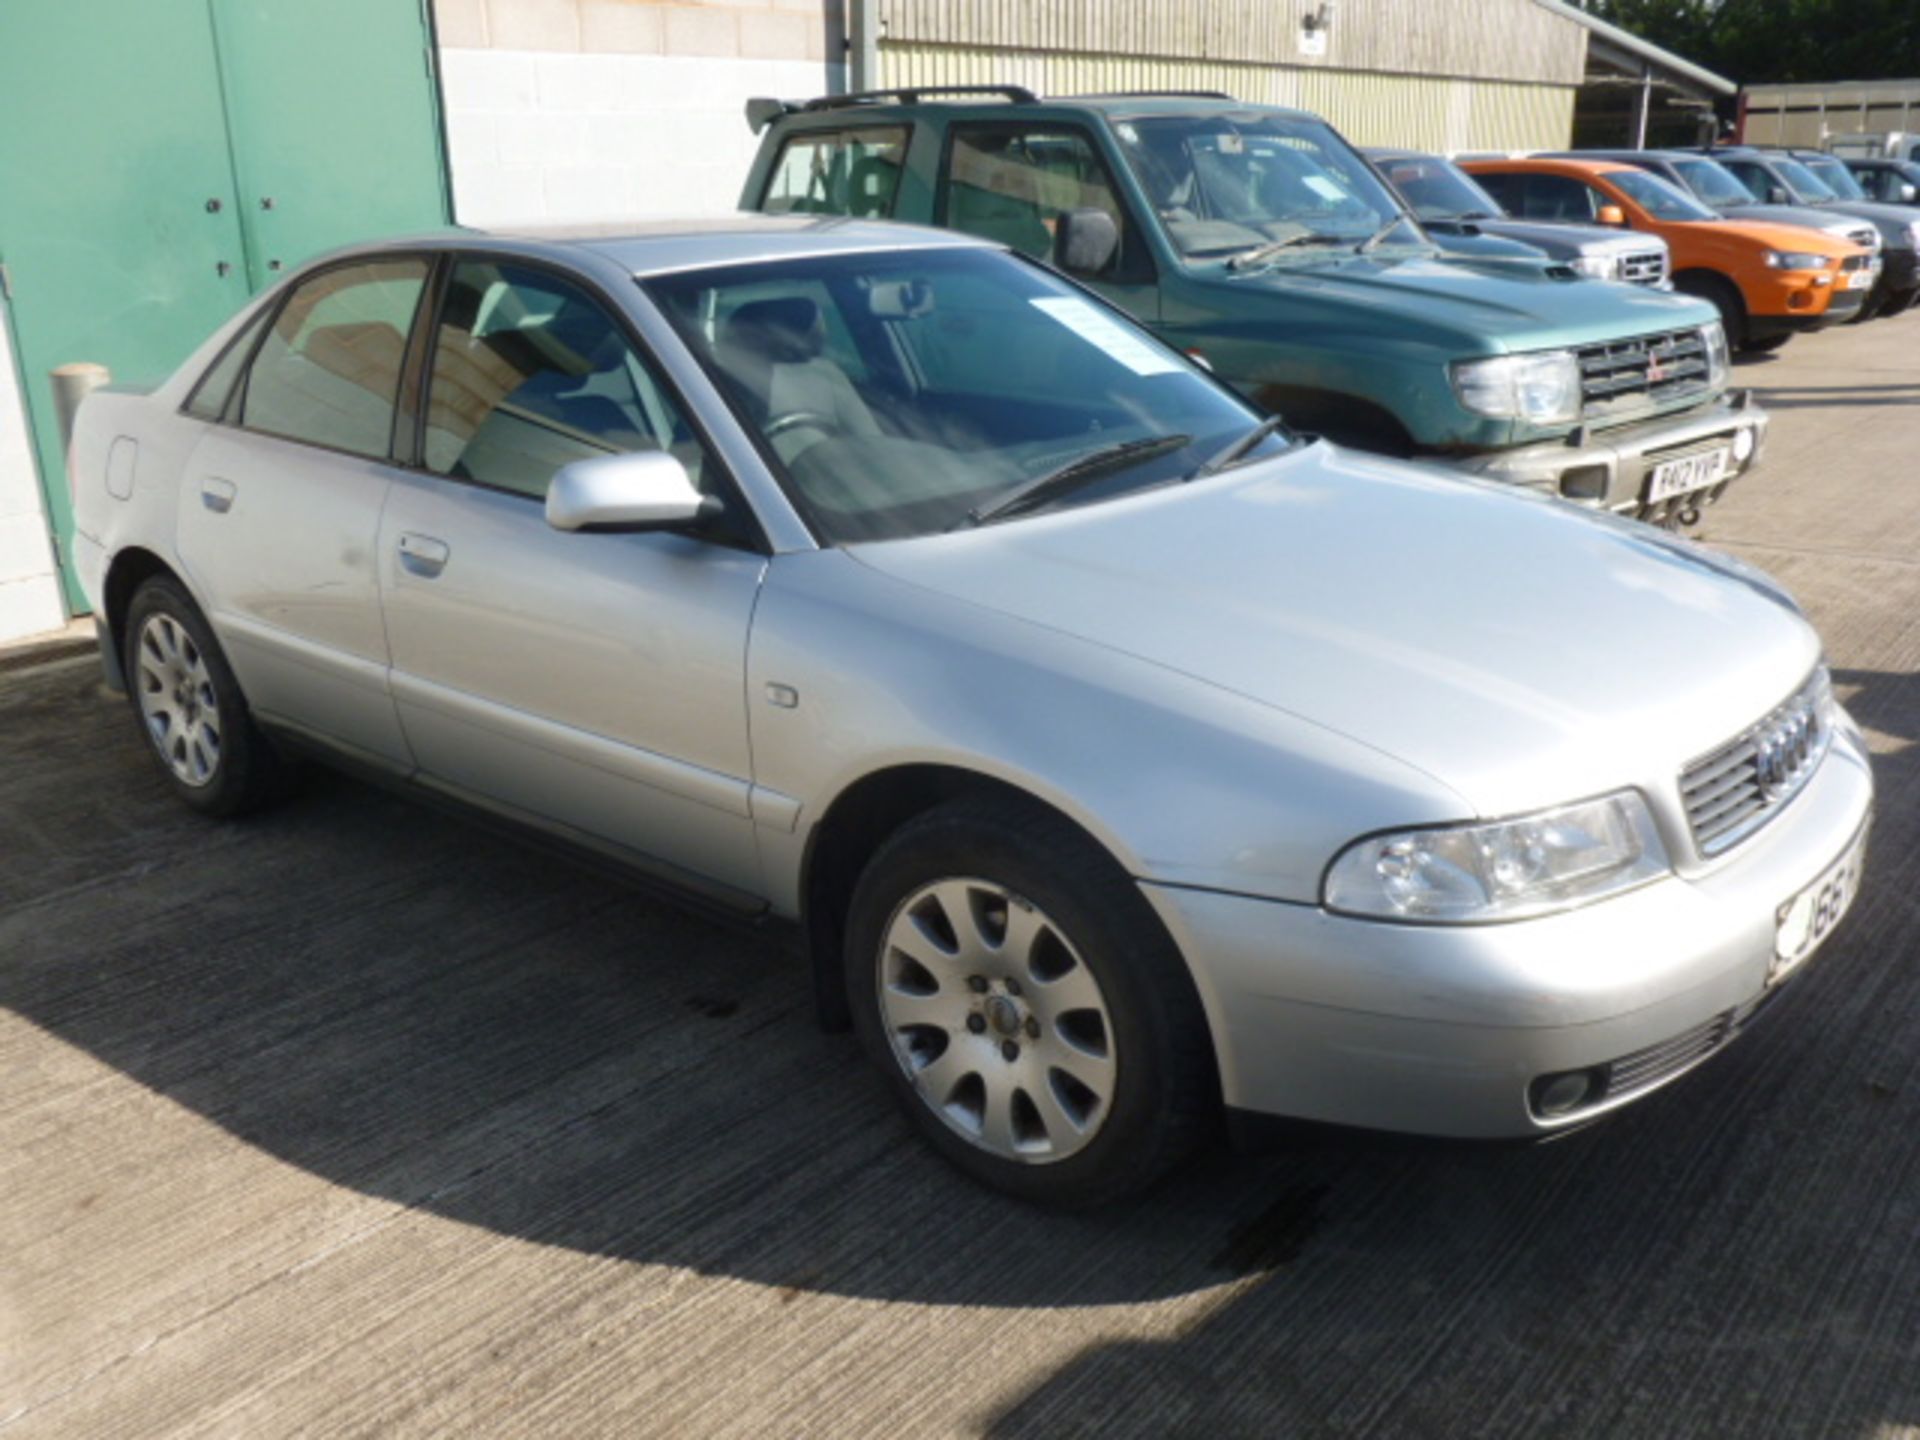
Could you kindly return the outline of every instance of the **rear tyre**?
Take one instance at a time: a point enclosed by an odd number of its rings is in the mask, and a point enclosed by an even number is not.
[[[1695,271],[1673,277],[1675,291],[1710,301],[1719,312],[1723,329],[1730,347],[1737,349],[1747,349],[1749,345],[1747,317],[1744,301],[1737,287],[1720,275]]]
[[[237,680],[203,614],[178,581],[158,575],[142,583],[130,602],[123,632],[123,665],[135,719],[176,795],[195,809],[219,817],[236,816],[280,798],[290,789],[293,769],[254,723]]]
[[[1075,826],[1038,806],[964,799],[940,807],[902,826],[875,854],[856,885],[849,918],[845,976],[857,1033],[920,1133],[951,1162],[978,1181],[1022,1199],[1059,1208],[1084,1208],[1113,1202],[1151,1186],[1206,1136],[1218,1116],[1217,1073],[1204,1014],[1184,961],[1133,880]]]

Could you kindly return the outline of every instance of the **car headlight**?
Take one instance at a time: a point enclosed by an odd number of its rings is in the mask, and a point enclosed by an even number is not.
[[[1727,381],[1729,362],[1729,348],[1722,323],[1716,320],[1700,328],[1700,334],[1707,356],[1709,386],[1722,387]]]
[[[1572,269],[1583,276],[1605,280],[1617,280],[1621,272],[1621,260],[1618,255],[1579,255],[1569,262]]]
[[[1920,220],[1907,224],[1907,231],[1908,245],[1920,251]]]
[[[1787,270],[1817,270],[1826,268],[1831,262],[1828,256],[1812,253],[1769,250],[1765,254],[1765,262],[1769,267]]]
[[[1581,410],[1580,370],[1576,356],[1563,350],[1458,362],[1451,366],[1454,389],[1463,407],[1477,414],[1493,418],[1528,420],[1537,423],[1563,423],[1578,420]]]
[[[1520,919],[1562,910],[1627,890],[1669,873],[1671,866],[1643,798],[1632,789],[1605,797],[1497,822],[1405,831],[1364,838],[1345,849],[1328,868],[1322,889],[1326,909],[1357,916],[1424,923],[1467,924]]]

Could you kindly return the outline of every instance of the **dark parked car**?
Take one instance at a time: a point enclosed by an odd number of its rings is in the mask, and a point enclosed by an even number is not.
[[[1920,162],[1885,158],[1864,158],[1844,157],[1844,163],[1861,189],[1871,198],[1880,202],[1909,206],[1920,206]]]
[[[1430,237],[1447,253],[1484,257],[1490,242],[1520,243],[1589,277],[1671,290],[1668,245],[1657,236],[1624,233],[1597,226],[1513,218],[1467,173],[1443,157],[1417,151],[1375,147],[1362,150],[1419,220]]]

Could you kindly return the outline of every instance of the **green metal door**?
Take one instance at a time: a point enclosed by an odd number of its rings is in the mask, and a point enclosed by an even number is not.
[[[0,45],[0,249],[6,309],[70,609],[84,608],[68,559],[71,517],[48,371],[66,362],[97,361],[121,382],[159,381],[256,289],[321,249],[379,233],[430,228],[448,221],[447,187],[423,0],[88,0],[83,3],[9,4]]]
[[[10,5],[0,50],[0,261],[6,268],[7,308],[48,509],[58,541],[68,606],[84,609],[66,554],[72,522],[48,371],[70,361],[100,361],[127,380],[158,379],[246,299],[249,292],[227,148],[224,110],[205,0],[91,0],[88,4]]]
[[[433,53],[421,0],[211,0],[249,265],[256,288],[321,250],[375,236],[437,227],[448,222],[446,179],[432,76]]]

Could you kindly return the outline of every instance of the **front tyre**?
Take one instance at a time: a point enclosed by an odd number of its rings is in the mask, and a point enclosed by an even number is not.
[[[175,792],[186,803],[207,814],[224,817],[243,813],[284,795],[291,768],[254,724],[237,680],[201,611],[182,587],[170,577],[156,576],[143,583],[131,599],[125,624],[123,665],[133,709],[143,735]]]
[[[911,821],[880,847],[855,888],[848,929],[847,983],[857,1030],[919,1131],[955,1165],[990,1186],[1031,1201],[1070,1209],[1108,1203],[1144,1189],[1163,1175],[1205,1135],[1217,1113],[1216,1072],[1204,1016],[1186,966],[1133,880],[1075,826],[1039,807],[969,800],[950,803]]]

